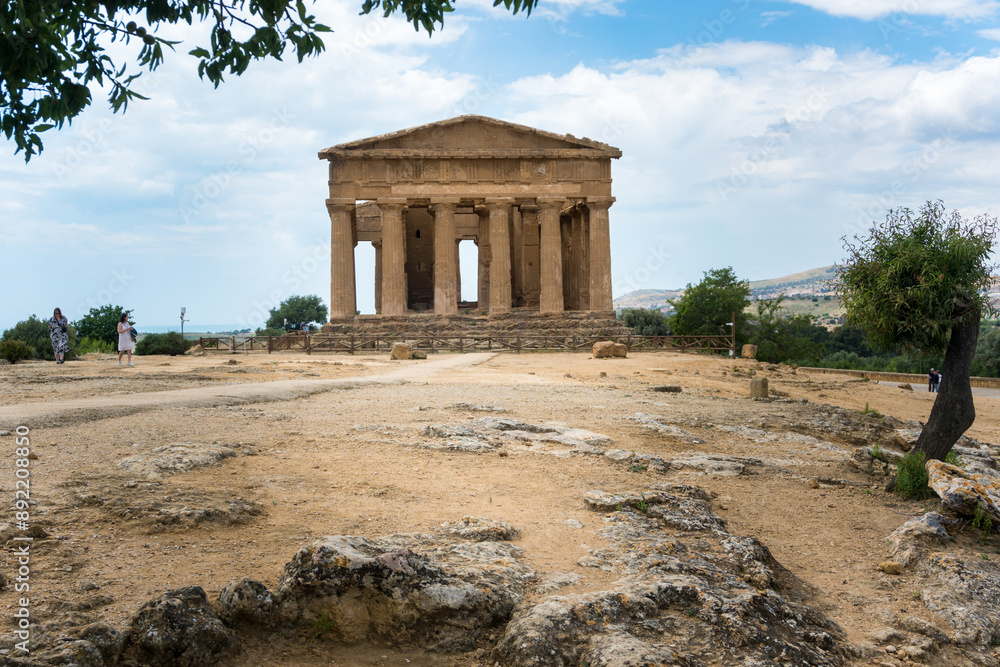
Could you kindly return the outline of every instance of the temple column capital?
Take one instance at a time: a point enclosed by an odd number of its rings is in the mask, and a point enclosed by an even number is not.
[[[588,208],[592,210],[599,209],[606,210],[612,206],[616,201],[616,197],[605,196],[607,197],[588,197],[585,202]]]
[[[332,213],[336,211],[353,211],[356,206],[356,200],[352,198],[329,198],[325,200],[328,211]]]

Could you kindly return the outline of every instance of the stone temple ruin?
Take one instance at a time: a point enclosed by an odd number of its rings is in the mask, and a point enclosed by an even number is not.
[[[326,202],[331,222],[331,322],[323,330],[340,333],[360,323],[377,324],[393,318],[426,323],[443,319],[454,321],[486,313],[492,321],[512,316],[529,323],[532,318],[599,321],[613,320],[609,210],[615,200],[611,193],[611,159],[621,157],[621,150],[600,142],[555,134],[482,116],[469,115],[330,147],[319,152],[320,159],[329,160],[329,197]],[[360,242],[371,242],[375,250],[375,298],[377,315],[356,317],[355,246]],[[470,239],[478,246],[477,301],[462,303],[459,244]]]

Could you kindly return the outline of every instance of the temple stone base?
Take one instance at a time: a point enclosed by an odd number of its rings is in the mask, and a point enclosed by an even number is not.
[[[540,313],[536,311],[514,309],[508,313],[490,316],[463,314],[443,315],[425,314],[414,314],[390,316],[380,315],[363,315],[337,320],[323,325],[322,333],[342,335],[375,335],[415,337],[426,336],[540,336],[627,336],[633,331],[614,316],[614,311],[590,311],[554,313]]]

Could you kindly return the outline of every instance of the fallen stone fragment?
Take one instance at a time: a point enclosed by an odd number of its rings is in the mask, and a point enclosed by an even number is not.
[[[657,385],[649,388],[649,391],[665,393],[682,393],[682,387],[674,385]]]
[[[751,379],[750,388],[750,398],[767,399],[769,396],[768,383],[768,379],[763,377],[755,377]]]
[[[749,360],[755,360],[758,350],[758,346],[751,344],[744,344],[741,349],[741,358]]]
[[[594,359],[607,358],[613,358],[617,357],[624,358],[627,356],[627,347],[623,344],[610,341],[601,341],[593,344],[592,353]]]
[[[144,604],[132,618],[125,640],[123,657],[151,667],[199,667],[217,664],[221,658],[235,650],[240,644],[236,634],[225,626],[212,609],[202,588],[198,585],[169,591]]]
[[[1000,525],[1000,478],[968,472],[958,467],[934,459],[925,462],[928,473],[928,486],[941,498],[942,506],[964,516],[974,516],[978,510],[990,518],[994,525]]]
[[[887,574],[896,575],[900,574],[902,571],[902,565],[896,561],[890,560],[886,560],[879,565],[879,569]]]
[[[217,465],[224,459],[238,455],[240,451],[233,447],[193,443],[175,443],[169,445],[158,447],[149,452],[141,453],[123,458],[116,464],[120,469],[151,479],[157,479],[165,475],[171,475],[189,471],[196,468]]]
[[[441,544],[420,535],[397,535],[376,540],[344,535],[328,537],[300,550],[287,565],[275,593],[280,616],[285,622],[312,623],[321,618],[329,625],[328,636],[339,642],[375,641],[397,645],[414,645],[435,651],[460,651],[474,648],[479,637],[487,630],[507,621],[516,604],[522,600],[525,583],[534,576],[532,570],[519,561],[523,550],[503,542],[484,542]]]
[[[410,345],[403,343],[394,343],[390,353],[390,360],[408,360],[413,358],[413,349]]]

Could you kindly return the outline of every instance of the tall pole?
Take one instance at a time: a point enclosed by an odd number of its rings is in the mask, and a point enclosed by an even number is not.
[[[731,357],[735,359],[736,353],[736,343],[735,320],[735,311],[731,311]]]

